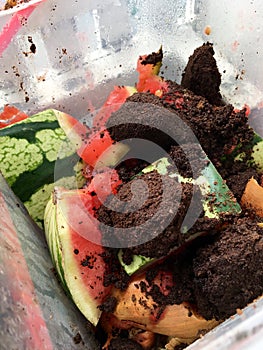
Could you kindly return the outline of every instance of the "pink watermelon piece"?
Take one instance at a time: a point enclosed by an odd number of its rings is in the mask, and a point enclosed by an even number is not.
[[[93,168],[115,165],[128,151],[127,145],[120,143],[114,143],[108,131],[103,127],[94,129],[90,129],[79,121],[71,116],[63,112],[55,111],[60,127],[62,128],[66,135],[76,148],[77,153],[84,162],[89,166]]]
[[[138,58],[137,63],[137,70],[139,73],[139,77],[138,81],[136,85],[138,92],[149,92],[156,95],[162,97],[163,93],[168,91],[168,84],[163,78],[158,75],[162,64],[162,46],[157,53],[154,52],[149,55],[143,55]]]
[[[52,257],[64,285],[69,292],[73,300],[79,309],[90,322],[96,326],[99,320],[101,313],[98,307],[110,292],[110,287],[105,287],[103,283],[103,278],[106,267],[103,257],[104,249],[101,245],[101,234],[98,227],[99,224],[93,216],[94,204],[93,200],[94,196],[86,190],[68,190],[61,188],[56,188],[53,197],[53,201],[50,201],[47,207],[45,218],[45,227],[47,239],[51,252]]]
[[[29,116],[22,111],[21,111],[15,107],[10,105],[5,105],[3,110],[0,114],[0,128],[3,128],[7,126],[23,120],[27,118]]]
[[[116,112],[122,105],[126,100],[126,99],[138,91],[135,87],[127,86],[114,86],[106,101],[94,118],[93,123],[93,127],[98,128],[104,128],[107,121],[113,112]]]

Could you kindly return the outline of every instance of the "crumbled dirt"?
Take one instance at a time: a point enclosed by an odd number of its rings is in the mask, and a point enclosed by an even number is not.
[[[162,48],[157,52],[153,52],[145,57],[141,56],[139,58],[140,62],[142,65],[153,64],[154,66],[160,62],[162,61],[163,57],[163,53]]]
[[[245,306],[263,293],[263,276],[262,272],[263,264],[263,229],[257,225],[257,220],[246,216],[242,217],[237,216],[221,232],[213,235],[205,236],[196,239],[187,249],[176,256],[170,257],[162,266],[156,267],[148,272],[148,282],[152,287],[150,294],[160,305],[177,304],[187,301],[196,306],[198,313],[207,319],[215,318],[221,320],[229,317],[235,313],[236,309],[245,307]],[[158,271],[167,269],[173,273],[174,284],[169,295],[165,297],[160,291],[158,286],[154,284],[153,280]]]
[[[137,175],[145,168],[149,165],[149,163],[143,160],[139,159],[127,159],[119,164],[116,168],[117,171],[120,179],[123,181],[121,182],[126,182],[130,181],[130,179]]]
[[[187,88],[196,94],[204,97],[213,105],[223,105],[222,97],[219,91],[221,82],[221,75],[218,70],[216,61],[214,57],[214,51],[212,43],[205,43],[200,47],[198,47],[190,57],[187,65],[182,75],[182,79],[181,83],[182,87]]]
[[[242,162],[234,162],[231,169],[230,166],[227,170],[227,173],[224,177],[224,174],[221,174],[224,179],[225,179],[228,186],[233,193],[235,197],[239,202],[245,189],[246,185],[251,178],[253,177],[258,181],[260,181],[260,176],[257,171],[257,170],[252,167],[248,167]]]
[[[201,175],[201,171],[205,168],[208,163],[207,158],[205,154],[202,150],[199,144],[185,144],[183,148],[179,146],[172,146],[169,154],[173,161],[173,164],[178,173],[182,176],[186,178],[193,178],[195,179]]]
[[[178,126],[178,116],[191,129],[209,158],[220,172],[224,173],[226,179],[228,176],[228,170],[233,176],[233,159],[229,154],[237,144],[240,146],[240,152],[244,151],[248,160],[250,157],[250,151],[247,146],[251,143],[254,135],[253,130],[249,127],[245,109],[240,111],[234,111],[233,105],[215,106],[211,105],[205,98],[195,95],[190,91],[173,82],[169,82],[170,89],[161,99],[148,93],[137,93],[128,98],[128,101],[115,113],[110,118],[108,122],[109,132],[114,140],[119,141],[126,139],[141,138],[148,140],[162,147],[165,152],[170,152],[171,147],[189,143],[189,132],[188,128],[182,125]],[[155,160],[164,155],[157,152]],[[149,149],[146,156],[152,155]]]
[[[167,179],[170,189],[166,202],[167,210],[172,210],[171,206],[178,204],[178,200],[174,200],[174,195],[182,190],[182,197],[177,214],[168,226],[166,217],[158,216],[156,223],[147,233],[149,241],[138,244],[143,233],[139,226],[154,216],[163,200],[162,186],[160,185],[161,177],[157,173],[138,176],[137,179],[146,181],[150,194],[146,202],[142,198],[138,199],[140,206],[139,210],[124,212],[132,197],[131,184],[130,179],[140,172],[147,164],[169,154],[180,176],[197,178],[200,174],[200,170],[204,168],[207,162],[205,152],[221,174],[239,201],[248,180],[251,176],[258,177],[257,170],[247,167],[246,162],[234,162],[234,156],[229,155],[235,146],[239,145],[239,150],[245,151],[245,160],[250,159],[250,152],[247,148],[253,137],[253,132],[249,127],[245,109],[240,111],[234,111],[233,105],[226,105],[218,102],[221,97],[217,83],[210,78],[211,83],[217,91],[214,95],[218,105],[211,104],[205,97],[201,96],[202,87],[197,87],[201,91],[195,93],[169,80],[169,91],[160,98],[149,93],[138,93],[131,96],[121,108],[110,117],[107,125],[112,138],[117,141],[130,139],[132,150],[137,144],[137,140],[141,138],[159,145],[164,150],[153,154],[146,148],[148,162],[134,159],[129,160],[119,165],[118,170],[124,183],[118,193],[118,198],[122,201],[112,210],[107,210],[107,203],[99,209],[97,216],[102,223],[107,225],[103,230],[103,244],[108,245],[123,245],[128,236],[124,228],[133,228],[128,237],[130,247],[123,250],[123,259],[126,264],[131,263],[133,254],[139,254],[149,257],[161,257],[185,244],[186,240],[197,232],[210,233],[210,235],[221,229],[223,222],[228,222],[228,217],[221,221],[206,218],[201,215],[192,228],[186,234],[182,234],[181,227],[185,215],[188,209],[190,200],[195,192],[196,204],[200,206],[200,194],[196,193],[196,188],[188,184],[181,185],[174,179]],[[124,274],[123,283],[120,279],[123,273],[117,272],[118,260],[113,248],[109,254],[116,260],[116,264],[112,271],[108,271],[105,276],[106,284],[120,285],[124,289],[129,278]],[[209,43],[201,47],[190,60],[193,65],[200,64],[200,58],[205,52],[209,52],[212,70],[206,73],[211,75],[217,69],[213,56],[213,48]],[[193,142],[189,142],[189,125],[196,138]],[[190,68],[186,68],[185,72],[190,80]],[[117,236],[114,227],[122,228]],[[178,117],[185,123],[178,125]],[[215,80],[220,81],[217,73]],[[134,137],[135,145],[131,142]],[[200,142],[203,152],[198,142]]]
[[[81,344],[82,343],[83,344],[84,343],[82,339],[81,334],[79,332],[74,336],[73,340],[75,344]]]
[[[109,347],[108,346],[108,350],[143,350],[143,347],[138,343],[130,339],[122,338],[116,338],[112,340]]]
[[[209,219],[203,216],[202,209],[200,216],[193,227],[185,233],[181,230],[184,217],[188,210],[190,201],[196,193],[196,205],[201,205],[201,193],[191,184],[181,184],[176,179],[153,172],[137,176],[136,179],[144,181],[147,185],[148,191],[147,198],[143,195],[143,187],[137,191],[133,192],[131,179],[148,164],[168,154],[181,176],[196,178],[208,162],[201,149],[203,149],[239,202],[247,181],[253,176],[258,180],[260,176],[254,168],[247,163],[251,158],[251,144],[254,134],[248,123],[245,109],[236,111],[232,105],[225,104],[220,93],[221,77],[216,64],[213,47],[209,42],[195,50],[189,61],[182,76],[182,85],[168,80],[169,89],[161,98],[147,93],[138,93],[131,96],[123,106],[108,119],[107,126],[112,138],[116,141],[129,140],[132,149],[137,146],[147,157],[147,161],[133,159],[119,165],[118,170],[123,181],[118,191],[117,197],[120,201],[110,211],[107,207],[112,199],[98,210],[97,217],[107,227],[102,230],[103,242],[106,246],[115,242],[117,246],[128,241],[129,248],[123,249],[123,261],[127,264],[131,263],[133,254],[140,254],[150,257],[168,257],[159,261],[145,272],[148,287],[143,283],[138,284],[144,292],[150,294],[162,310],[166,305],[187,302],[194,306],[199,314],[208,319],[215,318],[222,321],[234,314],[263,293],[263,229],[256,224],[260,221],[251,213],[223,216],[218,219]],[[104,257],[109,267],[104,276],[105,285],[113,284],[117,288],[124,289],[130,278],[123,270],[118,260],[118,249],[106,249]],[[154,281],[158,271],[165,270],[172,272],[174,283],[168,295],[164,295]],[[174,206],[179,208],[167,226],[167,216],[160,214],[155,218],[161,204],[166,204],[166,215]],[[139,226],[154,218],[153,225],[147,232],[148,241],[137,243],[144,233]],[[132,141],[133,138],[147,140],[160,146],[161,150],[153,152],[144,145]],[[243,152],[243,161],[235,161],[235,150],[237,145],[239,152]],[[169,188],[168,194],[164,196],[164,190],[161,184],[164,179]],[[203,232],[200,236],[188,241],[196,232]],[[129,206],[131,201],[135,201],[133,211]],[[122,344],[123,338],[113,340]],[[189,126],[195,137],[190,137]],[[135,193],[142,194],[137,198]],[[126,229],[131,229],[128,235]],[[121,349],[120,344],[116,348]]]
[[[106,299],[99,307],[100,310],[108,313],[113,312],[114,312],[115,309],[117,304],[117,299],[114,297],[110,296],[106,298]]]
[[[236,309],[245,307],[245,306],[263,293],[263,276],[262,272],[263,262],[263,231],[257,224],[258,220],[253,220],[248,217],[236,218],[233,224],[224,231],[224,233],[216,237],[215,241],[207,246],[199,249],[193,261],[194,274],[196,279],[195,294],[198,309],[208,318],[214,316],[220,319],[224,319],[234,314]]]
[[[196,187],[191,184],[184,183],[182,184],[175,179],[165,175],[161,176],[155,171],[136,177],[136,181],[139,181],[139,187],[135,190],[138,197],[134,199],[132,193],[132,181],[120,187],[117,195],[120,200],[114,208],[116,210],[109,210],[107,207],[111,198],[98,210],[97,215],[100,222],[107,225],[100,227],[103,236],[102,241],[105,246],[113,245],[117,246],[132,247],[124,251],[124,260],[129,259],[130,253],[143,255],[149,257],[161,257],[167,254],[170,250],[178,248],[190,238],[191,230],[184,233],[181,229],[182,224],[190,203],[192,199],[196,201],[196,208],[200,207],[200,213],[204,214],[201,205],[201,195]],[[196,224],[201,232],[209,231],[218,226],[218,221],[200,219]],[[146,186],[148,192],[145,197],[143,187]],[[134,200],[132,208],[130,205],[132,198]],[[123,229],[116,232],[116,228]],[[130,229],[128,234],[126,228]],[[196,234],[195,228],[192,232]],[[147,226],[142,226],[147,222]],[[195,196],[192,195],[195,190]]]
[[[106,263],[106,269],[104,275],[104,284],[106,287],[112,285],[119,289],[123,290],[126,288],[129,281],[129,276],[122,267],[119,261],[117,254],[118,254],[118,250],[117,249],[109,248],[110,249],[105,249],[105,251],[102,255],[103,258]],[[102,305],[103,309],[104,305]]]

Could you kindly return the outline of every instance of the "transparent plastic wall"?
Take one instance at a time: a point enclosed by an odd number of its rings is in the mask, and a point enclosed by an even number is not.
[[[71,112],[75,116],[84,116],[91,104],[97,108],[103,101],[114,84],[134,84],[136,77],[135,67],[138,56],[156,50],[162,45],[164,51],[163,76],[180,82],[181,73],[189,56],[197,46],[206,41],[213,41],[220,71],[222,75],[222,95],[237,107],[241,107],[246,103],[253,108],[263,101],[263,69],[261,63],[263,55],[262,31],[263,3],[259,0],[252,1],[238,0],[217,2],[209,0],[165,0],[161,1],[139,0],[100,0],[80,1],[46,0],[39,4],[27,18],[20,17],[21,26],[5,49],[0,52],[0,107],[7,103],[15,104],[29,113],[51,106]],[[0,11],[0,30],[3,30],[10,20],[12,10]],[[210,35],[205,34],[205,27],[210,27]],[[36,50],[31,51],[33,43]]]
[[[101,105],[114,85],[134,84],[137,76],[135,68],[138,56],[158,50],[161,44],[164,52],[163,66],[161,70],[164,77],[180,82],[182,72],[189,57],[196,47],[207,41],[213,42],[219,69],[222,75],[221,91],[224,98],[238,108],[246,104],[250,106],[252,111],[250,119],[257,131],[263,131],[262,114],[261,110],[263,99],[263,2],[259,0],[176,0],[55,0],[34,0],[19,7],[0,12],[0,111],[6,103],[13,104],[30,114],[51,107],[68,112],[76,117],[84,117],[91,107],[95,108]],[[256,303],[247,307],[244,312],[228,320],[194,344],[189,346],[189,350],[238,349],[262,349],[263,311],[262,299]],[[69,312],[68,301],[60,297],[61,302],[67,306],[57,315],[62,317],[64,312]],[[37,270],[42,260],[35,259],[31,267]],[[95,347],[92,335],[90,334],[91,349]],[[4,348],[10,348],[11,344],[0,342]],[[37,276],[33,281],[41,287]],[[60,336],[57,343],[63,342],[64,337]],[[54,334],[61,330],[53,327]],[[0,0],[0,8],[6,1]],[[64,348],[73,348],[69,343]],[[30,252],[26,258],[31,260]]]

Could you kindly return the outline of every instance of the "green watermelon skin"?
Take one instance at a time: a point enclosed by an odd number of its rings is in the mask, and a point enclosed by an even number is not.
[[[94,219],[92,209],[92,196],[83,189],[69,190],[56,186],[51,198],[46,207],[44,225],[46,238],[54,265],[61,283],[65,290],[85,317],[95,326],[97,325],[101,315],[99,306],[111,292],[111,286],[105,288],[103,278],[106,267],[106,264],[103,258],[104,248],[99,242],[101,242],[101,234],[98,228],[98,222]]]
[[[32,116],[20,122],[11,125],[0,130],[0,169],[3,175],[14,192],[25,205],[33,219],[41,226],[43,225],[43,218],[45,206],[55,185],[61,185],[70,188],[74,188],[82,186],[84,181],[81,175],[82,164],[77,155],[74,147],[66,136],[57,119],[56,110],[50,109]]]
[[[69,350],[99,350],[98,346],[91,326],[67,296],[58,281],[54,272],[53,266],[43,232],[32,220],[22,202],[18,200],[0,173],[0,267],[1,271],[0,280],[1,301],[0,306],[0,327],[1,349],[13,349],[54,350],[58,349]]]

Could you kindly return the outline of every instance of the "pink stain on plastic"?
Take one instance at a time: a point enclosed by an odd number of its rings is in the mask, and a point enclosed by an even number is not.
[[[37,5],[46,0],[41,0],[38,2],[30,5],[26,8],[20,10],[14,13],[8,23],[7,22],[0,33],[0,56],[1,56],[12,40],[13,38],[26,21],[37,6]]]
[[[237,51],[238,48],[240,44],[236,39],[232,44],[232,51]]]
[[[21,348],[43,350],[53,350],[53,346],[45,320],[43,316],[41,308],[37,300],[33,282],[31,278],[20,242],[13,222],[2,194],[0,192],[0,211],[1,217],[4,217],[4,221],[2,221],[0,229],[0,244],[2,249],[1,261],[4,275],[6,276],[6,284],[11,296],[14,310],[16,310],[18,323],[15,325],[15,329],[20,331]]]

